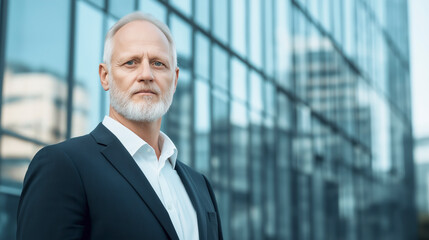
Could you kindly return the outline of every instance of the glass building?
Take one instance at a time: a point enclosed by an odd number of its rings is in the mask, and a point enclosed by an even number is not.
[[[208,176],[214,187],[220,210],[225,239],[350,240],[415,239],[416,226],[412,128],[411,124],[407,0],[112,0],[0,0],[0,239],[14,239],[16,228],[16,210],[25,172],[33,156],[41,147],[90,132],[108,112],[108,95],[99,84],[98,65],[102,59],[104,36],[111,25],[122,16],[136,10],[150,13],[169,25],[176,40],[180,71],[179,84],[172,107],[164,119],[162,128],[178,146],[180,159]]]

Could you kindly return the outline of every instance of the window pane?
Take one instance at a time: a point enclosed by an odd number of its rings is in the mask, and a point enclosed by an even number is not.
[[[114,15],[119,18],[134,11],[135,4],[135,0],[109,0],[109,6],[108,10]]]
[[[35,154],[41,147],[40,145],[37,145],[31,142],[25,141],[11,136],[3,135],[0,142],[1,146],[0,150],[1,168],[1,174],[0,172],[1,180],[1,185],[6,185],[10,187],[20,189],[22,185],[26,171],[31,160]]]
[[[228,58],[227,54],[222,48],[215,44],[214,46],[213,44],[213,62],[212,60],[213,68],[213,76],[212,80],[214,84],[215,85],[224,89],[228,89]]]
[[[101,103],[103,90],[99,81],[98,66],[102,59],[102,44],[104,38],[102,28],[103,19],[102,12],[83,2],[77,2],[77,21],[76,25],[77,29],[75,41],[76,45],[75,51],[75,80],[73,92],[73,117],[72,136],[78,136],[87,133],[97,126],[102,119],[102,112]]]
[[[17,212],[19,200],[19,196],[17,195],[5,193],[4,191],[0,191],[0,206],[2,217],[2,221],[0,221],[0,239],[16,239],[17,221],[16,222],[17,216]]]
[[[177,53],[178,59],[178,64],[180,68],[184,67],[185,68],[191,68],[191,58],[192,50],[191,29],[190,25],[186,24],[183,20],[176,15],[171,15],[171,30],[173,35],[175,39]]]
[[[197,32],[196,35],[196,43],[195,62],[194,60],[195,67],[195,71],[198,76],[198,77],[202,77],[204,79],[208,80],[210,77],[209,67],[210,61],[209,55],[210,47],[209,39],[199,32]]]
[[[275,29],[276,33],[275,39],[276,47],[275,51],[277,58],[275,62],[276,64],[276,77],[281,86],[288,88],[292,88],[292,79],[290,79],[289,75],[291,71],[292,42],[292,38],[289,31],[290,31],[292,24],[290,23],[290,19],[292,16],[292,11],[290,8],[290,3],[286,1],[277,0],[275,5],[276,13]],[[266,43],[267,47],[272,43]]]
[[[104,0],[86,0],[95,4],[101,8],[104,8],[105,4],[106,1]]]
[[[139,9],[141,11],[145,13],[149,13],[156,17],[159,20],[165,23],[166,23],[167,18],[167,14],[166,9],[164,5],[155,0],[140,0]]]
[[[246,56],[246,42],[247,35],[246,18],[246,1],[244,0],[234,0],[236,1],[232,1],[232,12],[234,13],[232,16],[232,47],[241,55]]]
[[[229,21],[227,12],[228,6],[228,1],[226,0],[219,0],[215,1],[212,1],[214,14],[213,12],[214,22],[214,32],[215,36],[223,42],[226,43],[228,40],[228,29]]]
[[[262,111],[263,110],[264,102],[263,95],[264,87],[264,83],[261,76],[257,73],[253,71],[251,71],[250,76],[250,97],[251,95],[250,102],[251,108],[258,111]]]
[[[195,146],[195,167],[204,174],[209,174],[210,152],[210,91],[207,82],[203,82],[198,80],[195,83],[195,94],[194,107],[195,111],[194,118],[195,125],[194,129],[195,133],[195,138],[194,142]]]
[[[196,7],[195,16],[197,23],[204,28],[208,30],[210,27],[210,5],[209,7],[210,1],[208,0],[196,0],[195,3]]]
[[[247,85],[246,81],[247,77],[247,71],[246,67],[243,62],[242,62],[236,58],[232,58],[231,63],[231,68],[232,74],[231,78],[232,84],[232,91],[233,97],[234,97],[240,100],[245,101],[247,100]]]
[[[183,13],[187,16],[190,17],[192,13],[192,0],[170,0],[170,3],[177,9]]]
[[[191,151],[191,146],[192,142],[191,135],[193,131],[192,123],[193,95],[191,85],[191,43],[191,28],[181,19],[175,15],[171,15],[171,29],[172,33],[175,38],[178,56],[178,63],[180,68],[180,72],[177,86],[172,105],[163,122],[166,132],[173,141],[179,150],[179,159],[184,162],[192,165],[193,154]]]
[[[260,0],[251,0],[250,3],[250,16],[252,17],[249,17],[250,23],[250,38],[249,36],[250,44],[250,58],[252,62],[256,64],[259,68],[262,64],[262,34],[261,23],[262,25],[261,10],[262,8]]]
[[[240,103],[236,102],[232,102],[231,109],[231,137],[232,141],[231,156],[232,181],[231,183],[233,198],[231,218],[232,224],[231,222],[232,239],[248,239],[249,230],[248,227],[248,203],[249,185],[247,167],[249,162],[248,159],[248,121],[246,111],[246,107]]]
[[[69,24],[69,1],[45,1],[18,0],[9,1],[5,56],[5,71],[3,79],[2,122],[3,127],[29,137],[35,138],[46,143],[52,143],[65,139],[66,127],[67,75]],[[55,32],[55,38],[51,37]]]

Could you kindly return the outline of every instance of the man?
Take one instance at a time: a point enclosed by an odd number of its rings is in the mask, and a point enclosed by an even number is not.
[[[222,234],[218,210],[212,189],[206,178],[176,159],[177,151],[172,141],[160,131],[161,120],[171,104],[178,80],[179,72],[177,65],[175,46],[167,26],[150,16],[139,13],[132,13],[119,20],[109,31],[106,37],[103,62],[99,67],[99,73],[103,89],[110,92],[110,113],[90,134],[44,148],[37,153],[30,165],[26,175],[18,210],[18,221],[17,238],[37,240],[62,239],[116,239],[120,240],[145,239],[222,239]]]

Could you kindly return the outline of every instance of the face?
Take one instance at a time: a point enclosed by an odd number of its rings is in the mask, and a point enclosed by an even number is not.
[[[113,39],[113,47],[110,70],[106,65],[100,65],[100,77],[104,90],[110,90],[111,109],[129,120],[144,122],[151,122],[159,120],[167,111],[171,104],[176,87],[179,69],[173,65],[173,55],[168,41],[164,34],[152,23],[144,21],[134,21],[123,26],[115,35]]]

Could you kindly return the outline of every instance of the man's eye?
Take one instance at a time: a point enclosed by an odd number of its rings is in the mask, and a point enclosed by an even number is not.
[[[163,63],[158,61],[154,62],[154,65],[158,67],[164,66],[163,65]]]
[[[135,60],[129,60],[131,61],[127,61],[125,64],[129,66],[131,66],[135,64]]]

